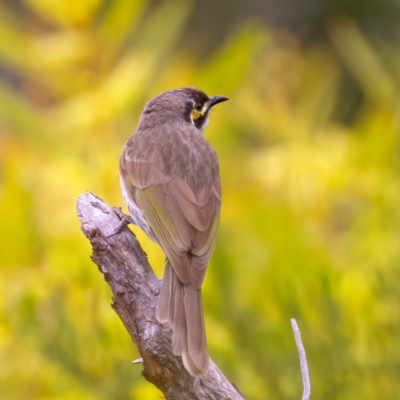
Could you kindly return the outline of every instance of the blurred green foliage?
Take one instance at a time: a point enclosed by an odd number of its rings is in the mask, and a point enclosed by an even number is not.
[[[268,28],[257,18],[238,24],[214,50],[195,56],[202,37],[187,46],[182,45],[196,1],[167,2],[79,0],[26,0],[25,3],[0,2],[0,239],[0,398],[5,399],[157,399],[161,394],[141,377],[137,366],[129,364],[138,354],[110,305],[112,294],[89,257],[91,249],[80,231],[74,204],[79,194],[89,189],[114,206],[122,204],[117,163],[124,143],[134,130],[145,101],[166,89],[195,85],[208,93],[226,95],[232,99],[213,113],[206,135],[219,154],[223,187],[223,203],[220,236],[204,287],[206,322],[211,356],[248,399],[299,399],[302,389],[298,358],[289,318],[297,318],[309,361],[313,399],[395,399],[400,391],[400,189],[399,114],[398,103],[400,51],[397,42],[368,36],[350,17],[332,18],[325,28],[329,41],[305,45],[285,29]],[[163,253],[137,229],[133,227],[159,277],[162,273]],[[349,75],[361,94],[356,111],[346,89]]]

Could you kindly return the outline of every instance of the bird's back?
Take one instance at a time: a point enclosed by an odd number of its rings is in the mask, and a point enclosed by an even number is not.
[[[216,153],[200,131],[193,126],[187,123],[184,127],[177,123],[171,123],[169,124],[163,124],[153,129],[138,130],[129,140],[124,150],[125,156],[134,162],[132,168],[141,163],[156,165],[160,172],[169,177],[184,179],[193,187],[208,186],[219,180],[219,165]]]

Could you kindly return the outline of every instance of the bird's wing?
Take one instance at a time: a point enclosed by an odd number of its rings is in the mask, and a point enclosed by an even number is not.
[[[165,174],[152,164],[125,158],[123,154],[121,158],[120,169],[122,177],[129,192],[133,194],[134,200],[143,213],[176,272],[181,282],[185,284],[191,282],[195,288],[200,288],[204,278],[206,268],[216,243],[221,199],[221,189],[219,179],[209,186],[194,188],[184,179],[174,179]],[[188,259],[188,251],[193,255]]]

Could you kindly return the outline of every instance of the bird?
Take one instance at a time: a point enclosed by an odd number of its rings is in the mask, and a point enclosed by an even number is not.
[[[201,288],[210,259],[216,244],[219,225],[221,204],[221,187],[218,158],[215,151],[207,141],[203,132],[207,124],[212,107],[229,99],[224,96],[208,96],[201,90],[191,87],[184,87],[179,89],[165,91],[147,102],[140,117],[136,132],[127,141],[123,149],[119,165],[122,193],[130,215],[130,221],[141,228],[152,240],[160,245],[166,256],[164,274],[156,310],[156,317],[160,323],[167,323],[172,329],[172,345],[173,355],[181,356],[185,369],[194,377],[206,374],[209,366],[209,358],[204,321]]]

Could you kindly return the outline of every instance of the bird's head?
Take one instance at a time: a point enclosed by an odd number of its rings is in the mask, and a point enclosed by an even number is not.
[[[140,124],[143,127],[153,127],[157,125],[179,121],[189,123],[193,125],[198,129],[202,131],[207,126],[209,113],[213,106],[229,99],[223,96],[208,96],[202,91],[198,89],[185,87],[180,89],[167,91],[162,93],[148,102],[142,114]]]

